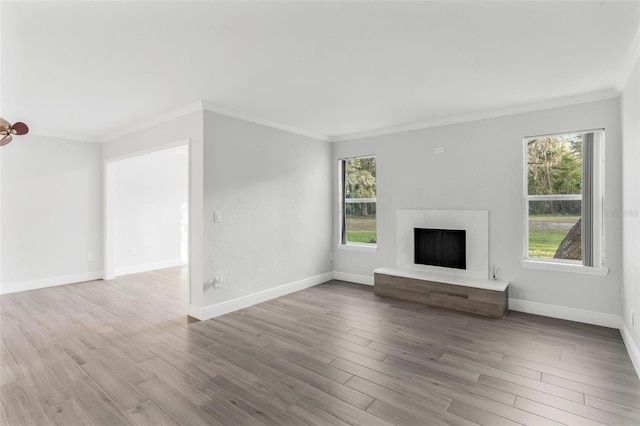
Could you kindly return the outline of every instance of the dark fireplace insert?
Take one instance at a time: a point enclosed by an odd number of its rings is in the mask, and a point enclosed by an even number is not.
[[[419,264],[460,269],[466,269],[466,230],[419,228],[414,228],[414,263]]]

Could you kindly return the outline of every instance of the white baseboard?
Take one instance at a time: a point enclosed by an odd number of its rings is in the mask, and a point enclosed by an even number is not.
[[[517,311],[555,318],[618,329],[620,326],[621,321],[618,315],[602,313],[598,312],[545,304],[534,302],[509,298],[509,310]]]
[[[219,316],[276,298],[314,286],[329,281],[333,278],[333,272],[326,273],[283,285],[231,300],[208,306],[201,308],[191,305],[189,309],[189,315],[201,320],[205,320]]]
[[[620,321],[620,331],[624,342],[628,352],[637,374],[640,379],[640,349],[633,339],[626,325],[623,321]]]
[[[201,307],[194,305],[190,304],[188,310],[188,315],[194,318],[202,320],[203,318],[203,310]]]
[[[121,267],[117,267],[115,270],[115,275],[118,276],[138,273],[161,269],[169,268],[173,267],[184,266],[188,264],[181,259],[172,260],[157,262],[136,265]]]
[[[95,271],[86,273],[52,277],[34,280],[2,284],[0,287],[0,294],[6,294],[24,291],[34,290],[44,288],[75,283],[102,279],[103,275],[103,271]]]
[[[372,286],[374,285],[374,277],[372,276],[356,274],[349,273],[337,271],[333,271],[333,279],[343,281]]]

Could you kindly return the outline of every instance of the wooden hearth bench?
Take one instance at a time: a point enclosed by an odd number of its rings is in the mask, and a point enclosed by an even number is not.
[[[495,318],[503,318],[508,309],[508,282],[489,280],[470,279],[427,272],[387,267],[374,269],[374,291],[376,295],[400,299],[487,316]]]

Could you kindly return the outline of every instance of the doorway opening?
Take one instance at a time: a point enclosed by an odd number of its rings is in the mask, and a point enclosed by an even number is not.
[[[188,310],[189,290],[188,266],[189,262],[189,145],[188,140],[173,144],[162,146],[158,149],[111,160],[105,163],[105,279],[113,279],[120,276],[145,272],[156,271],[153,276],[160,281],[179,283],[181,289],[184,285],[185,310]]]

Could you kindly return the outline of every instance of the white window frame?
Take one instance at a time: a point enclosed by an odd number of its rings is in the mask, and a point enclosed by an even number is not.
[[[369,203],[376,203],[376,212],[377,210],[377,198],[358,198],[346,199],[344,192],[344,185],[342,173],[342,163],[348,160],[359,159],[376,158],[376,155],[364,155],[360,156],[346,157],[338,159],[338,169],[337,173],[338,177],[338,240],[337,248],[341,249],[370,252],[377,252],[377,243],[360,243],[343,241],[342,237],[345,224],[345,212],[343,208],[343,204],[360,203],[366,202]],[[378,192],[377,161],[376,163],[376,197]],[[377,213],[376,215],[376,237],[378,228]]]
[[[523,214],[524,218],[523,235],[523,257],[520,264],[526,268],[538,269],[594,275],[608,275],[609,269],[603,266],[605,261],[604,252],[604,226],[603,222],[604,200],[604,141],[605,135],[604,128],[532,136],[528,136],[523,139]],[[575,134],[589,134],[594,134],[592,163],[593,167],[592,180],[592,227],[591,232],[593,253],[592,258],[593,264],[588,266],[584,264],[584,260],[554,259],[538,258],[529,256],[529,202],[534,201],[583,200],[583,194],[549,195],[528,195],[528,143],[532,140],[547,137],[558,137]]]

